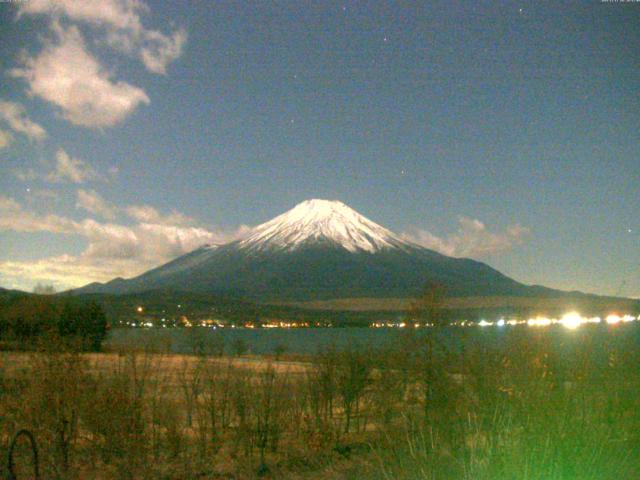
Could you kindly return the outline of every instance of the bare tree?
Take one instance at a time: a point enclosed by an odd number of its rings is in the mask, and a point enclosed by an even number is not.
[[[182,358],[182,364],[179,372],[180,384],[185,402],[186,416],[187,427],[191,428],[193,421],[193,415],[195,407],[202,392],[203,374],[205,367],[205,362],[202,357],[194,364],[189,357]]]
[[[266,370],[259,374],[253,396],[254,429],[256,441],[260,456],[260,472],[266,473],[265,452],[269,445],[272,451],[276,451],[283,424],[283,415],[286,410],[285,402],[287,397],[288,383],[286,375],[277,375],[272,365],[269,365]]]
[[[446,319],[444,313],[446,290],[443,284],[428,282],[424,288],[421,294],[411,302],[408,311],[408,323],[413,324],[417,323],[426,324],[433,326],[444,326]]]
[[[353,348],[349,348],[340,354],[337,369],[337,389],[342,399],[345,417],[345,433],[349,432],[352,418],[354,414],[358,414],[360,402],[366,388],[369,383],[371,370],[370,363],[364,354]]]
[[[438,360],[436,352],[441,346],[435,341],[440,329],[448,324],[444,310],[445,302],[445,287],[441,284],[430,282],[425,287],[421,295],[411,303],[408,313],[408,322],[410,326],[418,323],[430,327],[419,343],[423,344],[419,351],[418,366],[417,371],[418,377],[423,385],[423,402],[425,419],[432,417],[433,409],[442,405],[446,400],[445,386],[446,382],[442,365]]]

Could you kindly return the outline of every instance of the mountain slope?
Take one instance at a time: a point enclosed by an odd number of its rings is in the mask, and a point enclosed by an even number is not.
[[[483,296],[498,295],[519,296],[556,295],[562,293],[541,287],[529,287],[509,278],[485,264],[473,260],[448,257],[400,239],[397,235],[367,219],[342,203],[324,200],[307,200],[289,211],[255,228],[243,239],[216,247],[203,247],[130,280],[116,279],[105,284],[91,284],[75,292],[82,293],[122,294],[169,288],[177,290],[230,296],[261,301],[293,300],[297,301],[360,297],[411,297],[420,293],[427,283],[444,284],[449,296]]]

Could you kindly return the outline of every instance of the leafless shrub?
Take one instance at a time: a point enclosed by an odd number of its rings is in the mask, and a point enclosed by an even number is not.
[[[349,432],[353,417],[358,415],[362,398],[365,392],[365,388],[369,385],[370,381],[371,365],[369,359],[365,354],[358,350],[350,347],[338,354],[336,368],[336,387],[341,399],[345,418],[344,429],[345,434]],[[358,429],[358,423],[356,429]]]

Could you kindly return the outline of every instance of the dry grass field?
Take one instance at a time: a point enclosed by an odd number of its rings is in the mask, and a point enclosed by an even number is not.
[[[40,479],[189,479],[193,478],[378,479],[548,480],[640,478],[640,356],[631,324],[617,331],[617,342],[611,342],[597,327],[590,330],[578,347],[563,352],[551,344],[547,332],[513,328],[499,350],[487,350],[480,346],[454,352],[408,333],[396,347],[377,351],[328,350],[299,361],[244,356],[240,357],[185,356],[145,350],[94,354],[79,353],[51,346],[36,352],[0,352],[0,458],[6,459],[15,432],[27,428],[36,438]],[[17,478],[34,478],[32,453],[24,436],[19,438],[13,456]],[[7,466],[3,460],[0,475],[7,476]]]

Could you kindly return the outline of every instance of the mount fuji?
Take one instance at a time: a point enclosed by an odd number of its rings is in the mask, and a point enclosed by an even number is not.
[[[562,293],[547,288],[521,284],[483,263],[470,259],[449,257],[407,241],[385,228],[368,219],[341,202],[314,199],[305,201],[279,216],[254,228],[241,239],[219,246],[204,246],[132,279],[115,279],[104,284],[94,283],[78,289],[73,293],[129,294],[161,289],[228,296],[262,302],[325,300],[351,298],[415,298],[430,282],[445,286],[447,295],[459,297],[482,296],[551,296]]]

